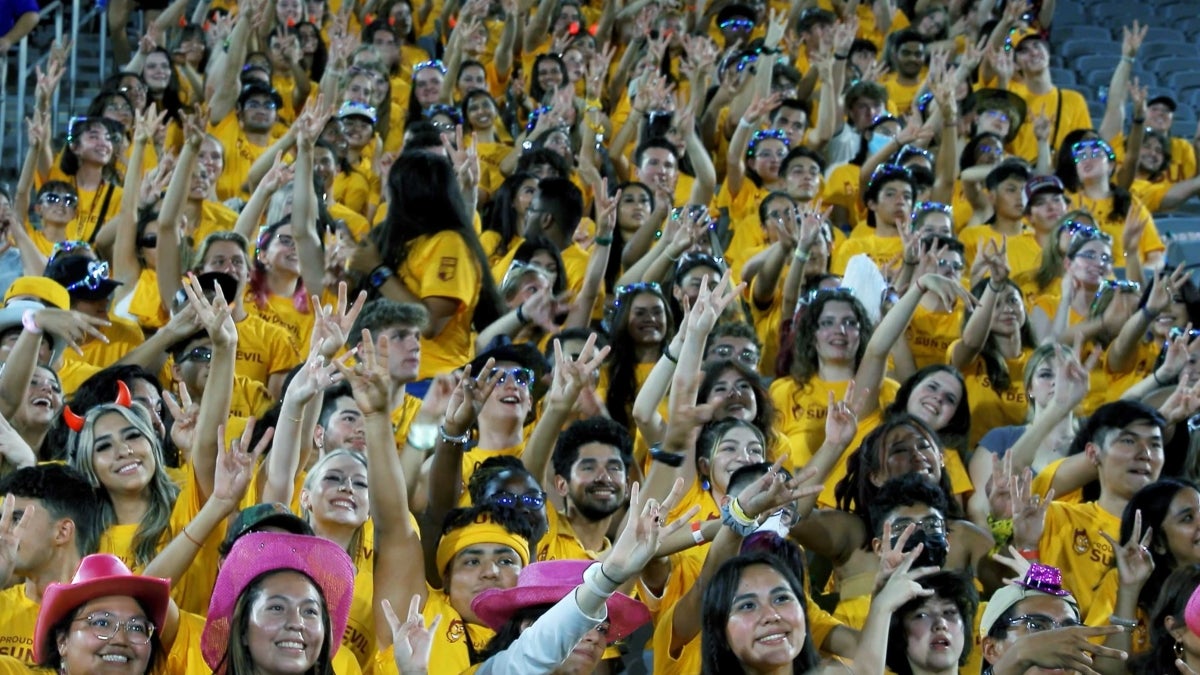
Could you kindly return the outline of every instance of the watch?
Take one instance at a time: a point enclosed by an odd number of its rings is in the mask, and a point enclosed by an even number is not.
[[[368,278],[368,282],[373,289],[378,289],[390,279],[395,274],[393,270],[385,265],[379,265],[371,272]]]
[[[662,449],[660,442],[651,446],[649,450],[649,454],[652,460],[663,463],[674,468],[679,468],[684,464],[686,457],[681,453],[671,452]]]

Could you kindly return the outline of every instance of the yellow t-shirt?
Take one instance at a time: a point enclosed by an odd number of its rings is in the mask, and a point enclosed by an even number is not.
[[[861,224],[866,223],[866,209],[860,197],[860,178],[861,166],[847,163],[833,169],[824,183],[824,189],[821,198],[826,205],[843,207],[848,214],[848,227],[852,230]]]
[[[40,605],[26,596],[24,582],[0,591],[0,656],[12,657],[21,661],[30,666],[35,666],[37,661],[33,651],[33,639]]]
[[[1021,234],[1007,238],[1007,258],[1010,270],[1010,277],[1027,272],[1036,272],[1041,262],[1042,250],[1031,227],[1023,224]],[[998,247],[1003,241],[1003,235],[987,224],[966,226],[957,236],[964,247],[964,260],[969,271],[974,264],[980,251],[990,242],[994,241]]]
[[[157,282],[157,271],[147,268],[143,268],[138,278],[127,308],[128,314],[136,319],[140,327],[144,329],[155,330],[165,325],[170,318],[161,300]]]
[[[963,307],[959,302],[951,312],[942,312],[930,310],[918,305],[911,321],[904,333],[917,369],[931,365],[947,363],[947,349],[961,335],[963,324]]]
[[[33,242],[36,249],[43,255],[49,257],[53,251],[56,242],[50,240],[46,237],[41,229],[35,228],[29,220],[25,220],[25,229],[27,234]]]
[[[362,173],[355,171],[348,172],[338,172],[334,178],[333,189],[333,195],[335,200],[349,209],[365,217],[368,213],[367,208],[370,202],[371,188],[368,180]]]
[[[221,203],[205,200],[201,206],[201,219],[192,235],[193,243],[197,246],[210,234],[217,232],[233,231],[236,225],[238,214]],[[247,253],[252,254],[253,250]]]
[[[673,602],[662,611],[657,620],[652,638],[653,654],[653,675],[692,675],[702,671],[701,638],[699,634],[683,646],[678,655],[673,657],[670,653],[670,649],[674,611],[677,605]],[[673,563],[677,556],[672,556]],[[677,574],[673,570],[672,577]]]
[[[898,262],[903,254],[903,243],[899,236],[880,236],[871,231],[868,235],[857,236],[853,234],[833,252],[830,272],[839,275],[844,274],[849,261],[853,257],[858,254],[866,254],[882,271]]]
[[[432,235],[423,235],[410,242],[407,257],[397,273],[409,291],[421,299],[439,297],[458,301],[458,308],[439,335],[433,338],[422,337],[419,379],[426,379],[458,368],[472,359],[475,351],[471,328],[472,318],[480,294],[482,270],[466,243],[457,232],[445,231]]]
[[[1133,181],[1129,191],[1151,211],[1156,212],[1161,210],[1162,201],[1172,186],[1169,182],[1162,180],[1152,182],[1146,179],[1138,178]]]
[[[1178,137],[1170,137],[1171,162],[1166,171],[1165,182],[1172,184],[1195,177],[1197,173],[1197,161],[1194,148],[1187,139]],[[1116,161],[1118,165],[1123,162],[1126,144],[1126,137],[1125,133],[1120,133],[1112,139],[1112,146],[1117,157]],[[1152,211],[1158,210],[1151,206]]]
[[[403,452],[410,428],[422,404],[421,399],[406,393],[401,404],[394,409],[391,414],[391,421],[393,428],[395,444],[398,452]]]
[[[224,169],[216,184],[218,200],[223,201],[236,197],[247,199],[251,196],[249,191],[242,190],[242,184],[247,180],[252,165],[266,150],[268,146],[259,146],[249,140],[240,127],[240,122],[236,114],[230,113],[224,120],[210,125],[209,132],[218,139],[223,147]],[[275,142],[281,136],[277,127],[269,132],[268,145]]]
[[[831,391],[837,401],[843,400],[849,381],[827,382],[814,375],[807,384],[802,386],[792,377],[780,377],[770,385],[770,396],[779,416],[778,432],[788,437],[792,447],[791,466],[796,467],[805,466],[823,443],[825,436],[825,424],[828,411],[828,396]],[[894,399],[900,383],[885,378],[879,395],[881,400],[889,402]]]
[[[996,427],[1023,424],[1028,410],[1028,403],[1023,382],[1024,365],[1032,353],[1032,348],[1025,347],[1020,356],[1014,359],[1005,359],[1011,381],[1010,387],[1003,392],[997,392],[992,386],[983,357],[976,357],[962,372],[965,381],[971,416],[971,427],[969,437],[969,447],[974,448],[985,433]],[[956,341],[946,352],[948,361],[954,345]]]
[[[898,73],[890,73],[882,78],[882,83],[887,91],[888,99],[888,106],[895,114],[902,115],[908,113],[925,81],[927,68],[922,73],[914,85],[906,85],[900,82]]]
[[[71,350],[65,350],[60,376],[63,380],[64,392],[72,392],[89,376],[98,370],[111,366],[144,342],[144,334],[138,325],[125,319],[110,314],[108,319],[112,325],[99,329],[110,341],[106,343],[97,339],[91,339],[81,346],[82,356]],[[77,371],[84,376],[79,379],[70,376],[70,389],[68,389],[68,376]],[[75,369],[77,363],[81,368]]]
[[[255,314],[248,313],[245,319],[237,323],[238,339],[235,373],[245,378],[266,384],[272,374],[288,371],[302,361],[296,345],[290,332],[282,326],[274,324]]]
[[[774,378],[776,371],[776,361],[780,351],[779,336],[783,319],[782,294],[782,285],[777,283],[771,302],[765,307],[759,307],[752,297],[747,298],[752,322],[762,347],[758,370],[763,377]],[[786,264],[780,275],[780,279],[786,279],[791,264]],[[751,282],[752,286],[760,281],[757,276]],[[748,296],[752,291],[749,287],[747,291]]]
[[[537,549],[537,561],[541,562],[550,560],[587,559],[596,560],[611,547],[611,543],[606,537],[603,547],[598,551],[586,550],[575,533],[572,526],[567,517],[548,504],[545,510],[548,523],[548,530],[539,543]]]
[[[1098,593],[1105,573],[1115,564],[1112,546],[1100,533],[1104,532],[1115,539],[1120,537],[1121,517],[1104,511],[1097,503],[1069,504],[1053,501],[1047,508],[1043,533],[1039,542],[1040,562],[1061,569],[1064,586],[1070,590],[1078,602],[1081,617],[1089,616],[1093,603],[1100,600]]]
[[[1053,120],[1058,134],[1049,140],[1051,149],[1061,147],[1067,134],[1076,129],[1093,129],[1093,124],[1087,104],[1082,95],[1075,91],[1056,87],[1046,94],[1034,95],[1021,82],[1012,82],[1008,89],[1025,100],[1029,116],[1041,114]],[[1037,141],[1033,132],[1033,124],[1022,124],[1011,145],[1013,153],[1031,162],[1035,162],[1037,158]]]
[[[76,207],[76,219],[66,225],[66,239],[71,240],[92,241],[98,228],[118,214],[123,194],[123,190],[121,185],[104,182],[95,190],[85,189],[78,186],[74,176],[65,175],[56,164],[51,171],[48,180],[57,180],[71,184],[76,190],[78,201]]]
[[[296,349],[307,348],[312,332],[314,318],[307,306],[304,313],[297,309],[292,298],[272,294],[268,294],[262,307],[248,295],[244,306],[248,313],[257,316],[267,322],[281,327],[286,330]]]
[[[373,525],[369,519],[362,528],[362,545],[354,557],[354,561],[356,572],[354,580],[353,595],[347,627],[341,643],[342,647],[339,651],[351,654],[365,672],[371,668],[376,652],[376,635],[373,608],[373,580],[375,547]]]
[[[1124,254],[1122,236],[1125,221],[1122,217],[1112,221],[1110,217],[1113,211],[1113,201],[1111,197],[1099,200],[1092,199],[1081,193],[1070,194],[1070,208],[1086,210],[1092,214],[1095,221],[1101,229],[1112,237],[1112,254],[1115,266],[1123,266]],[[1151,213],[1135,195],[1129,208],[1136,210],[1139,218],[1146,222],[1140,241],[1140,246],[1143,263],[1149,253],[1165,251],[1166,247],[1158,232]]]

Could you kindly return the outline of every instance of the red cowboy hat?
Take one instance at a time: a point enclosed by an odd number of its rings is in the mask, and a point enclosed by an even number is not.
[[[583,581],[584,571],[596,562],[589,560],[560,560],[534,563],[521,571],[516,586],[508,589],[488,589],[479,594],[471,603],[471,608],[479,619],[498,632],[518,610],[528,607],[555,604],[573,592]],[[614,593],[606,602],[609,626],[607,641],[612,643],[625,637],[650,620],[649,610],[640,602],[622,593]]]
[[[70,583],[51,583],[45,590],[36,625],[34,639],[34,653],[39,662],[44,662],[57,644],[51,632],[62,619],[82,605],[94,599],[111,596],[130,596],[139,603],[156,629],[161,629],[165,621],[170,599],[170,582],[166,579],[136,575],[116,556],[109,554],[93,554],[83,558]]]

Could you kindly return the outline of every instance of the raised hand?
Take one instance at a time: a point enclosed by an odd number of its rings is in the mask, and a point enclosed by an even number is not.
[[[1012,487],[1013,521],[1013,542],[1021,550],[1037,550],[1044,528],[1046,511],[1054,496],[1052,487],[1044,497],[1033,492],[1032,487],[1032,470],[1027,467],[1014,482]]]
[[[166,110],[159,112],[156,104],[152,102],[145,111],[135,111],[134,136],[134,142],[152,142],[164,124],[167,114]]]
[[[1153,530],[1149,526],[1142,533],[1142,513],[1139,509],[1135,511],[1133,528],[1129,538],[1124,544],[1120,544],[1106,532],[1101,531],[1101,535],[1110,543],[1115,554],[1120,583],[1123,586],[1142,587],[1152,574],[1155,565],[1148,547],[1152,540]]]
[[[925,292],[934,294],[944,305],[954,307],[956,300],[961,300],[965,305],[968,311],[974,307],[977,301],[971,293],[965,289],[959,281],[937,274],[926,274],[918,279],[917,286]]]
[[[741,119],[753,127],[757,128],[771,111],[781,103],[780,93],[776,92],[765,98],[756,97],[746,109]]]
[[[659,543],[672,533],[682,528],[700,510],[696,506],[672,523],[666,523],[666,517],[676,506],[685,492],[683,479],[678,477],[667,498],[661,503],[654,499],[642,500],[639,483],[633,483],[630,489],[628,515],[624,526],[612,546],[607,557],[602,564],[601,572],[608,578],[621,584],[638,575],[648,562],[657,555]]]
[[[382,335],[374,343],[369,330],[364,329],[362,333],[362,339],[355,353],[359,360],[352,368],[346,365],[342,359],[334,362],[341,375],[350,383],[355,401],[364,416],[376,414],[390,415],[390,392],[388,370],[388,338]]]
[[[881,539],[881,548],[879,554],[879,569],[875,582],[875,591],[877,592],[883,588],[889,578],[903,565],[906,555],[904,550],[908,540],[916,530],[916,523],[911,523],[901,532],[893,543],[893,532],[890,521],[885,521]],[[923,550],[924,544],[918,544],[908,553],[913,555],[914,560]]]
[[[1057,366],[1055,376],[1055,387],[1052,402],[1062,410],[1073,410],[1080,404],[1088,392],[1090,384],[1090,372],[1098,362],[1099,352],[1094,350],[1088,357],[1086,364],[1081,363],[1076,352],[1066,352],[1059,347],[1056,351]]]
[[[311,295],[310,302],[314,317],[314,325],[310,343],[319,346],[320,352],[326,359],[331,359],[345,343],[355,322],[360,314],[367,297],[365,291],[360,291],[353,304],[349,305],[347,295],[347,284],[343,281],[338,283],[338,294],[335,308],[321,304],[319,296]]]
[[[338,371],[336,363],[328,361],[324,355],[320,353],[319,347],[314,347],[310,352],[304,364],[297,370],[284,394],[285,399],[294,400],[302,404],[312,400],[320,392],[336,384],[342,380],[342,374]],[[353,350],[348,352],[337,360],[344,365],[347,359],[355,354]]]
[[[731,272],[727,269],[718,281],[710,288],[708,276],[702,280],[699,293],[697,299],[688,316],[688,331],[700,331],[696,334],[705,335],[711,331],[727,307],[740,296],[745,287],[744,282],[735,287],[730,287]]]
[[[428,671],[432,642],[442,618],[441,614],[436,615],[430,625],[426,626],[424,619],[420,611],[421,595],[414,595],[410,603],[406,621],[401,622],[388,600],[382,600],[383,612],[392,633],[394,649],[394,659],[400,675],[425,675]]]
[[[546,395],[547,401],[569,406],[573,405],[583,390],[594,380],[594,376],[610,352],[610,347],[596,348],[597,335],[593,333],[588,338],[580,352],[578,357],[573,359],[563,353],[560,341],[554,340],[554,355],[555,363],[551,385]]]
[[[804,485],[813,474],[809,472],[786,479],[780,469],[787,456],[783,455],[777,459],[764,475],[744,488],[735,499],[745,514],[751,518],[761,521],[764,516],[769,516],[802,498],[819,494],[823,485]]]
[[[825,442],[845,449],[853,441],[858,429],[857,418],[850,405],[854,397],[854,382],[852,381],[848,384],[845,396],[840,401],[836,401],[832,391],[828,393],[828,412],[825,425]]]
[[[1135,57],[1147,34],[1149,25],[1142,25],[1139,21],[1135,19],[1131,26],[1122,26],[1122,54],[1126,57]]]
[[[192,400],[185,384],[180,381],[178,398],[170,392],[164,392],[163,401],[173,421],[170,431],[171,440],[183,455],[189,455],[192,449],[196,425],[199,414],[199,403]]]
[[[232,318],[232,312],[219,288],[212,301],[208,300],[198,278],[192,273],[182,286],[187,296],[189,305],[195,308],[196,316],[216,347],[231,347],[237,344],[237,333],[236,326]]]
[[[488,359],[478,377],[471,378],[471,365],[466,366],[458,383],[449,400],[443,424],[446,435],[461,436],[469,432],[474,425],[480,411],[497,386],[502,372],[494,368],[495,363],[494,359]]]
[[[18,513],[15,507],[15,497],[9,494],[4,497],[0,513],[0,578],[9,579],[16,564],[20,543],[36,509],[34,505],[28,505]]]
[[[240,503],[252,479],[259,460],[270,444],[274,436],[274,428],[267,429],[253,449],[250,451],[256,420],[252,415],[248,420],[240,439],[233,439],[227,449],[217,453],[214,483],[212,498],[230,503],[232,510]],[[225,439],[225,427],[221,424],[216,438]]]
[[[998,519],[1011,519],[1013,514],[1012,493],[1012,486],[1017,477],[1013,474],[1011,453],[1006,453],[1002,459],[999,455],[992,455],[992,471],[985,489],[989,504],[989,511],[992,516]]]
[[[82,355],[81,345],[93,338],[106,343],[110,340],[99,330],[112,324],[106,320],[101,319],[72,310],[62,310],[51,308],[46,308],[35,311],[34,319],[36,324],[45,331],[63,338],[69,348]]]
[[[924,588],[917,580],[934,573],[939,569],[930,567],[911,569],[920,552],[915,549],[903,555],[901,562],[887,578],[877,592],[872,602],[873,609],[877,608],[884,611],[894,611],[915,598],[932,596],[935,590]],[[877,582],[877,588],[881,585]]]

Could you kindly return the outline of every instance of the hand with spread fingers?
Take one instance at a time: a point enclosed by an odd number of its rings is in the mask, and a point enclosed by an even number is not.
[[[386,599],[382,601],[382,608],[392,634],[394,650],[394,659],[400,675],[424,675],[428,673],[430,655],[434,636],[443,617],[439,614],[434,617],[433,621],[427,626],[420,610],[422,596],[414,595],[410,603],[406,620],[401,622],[390,602]]]

